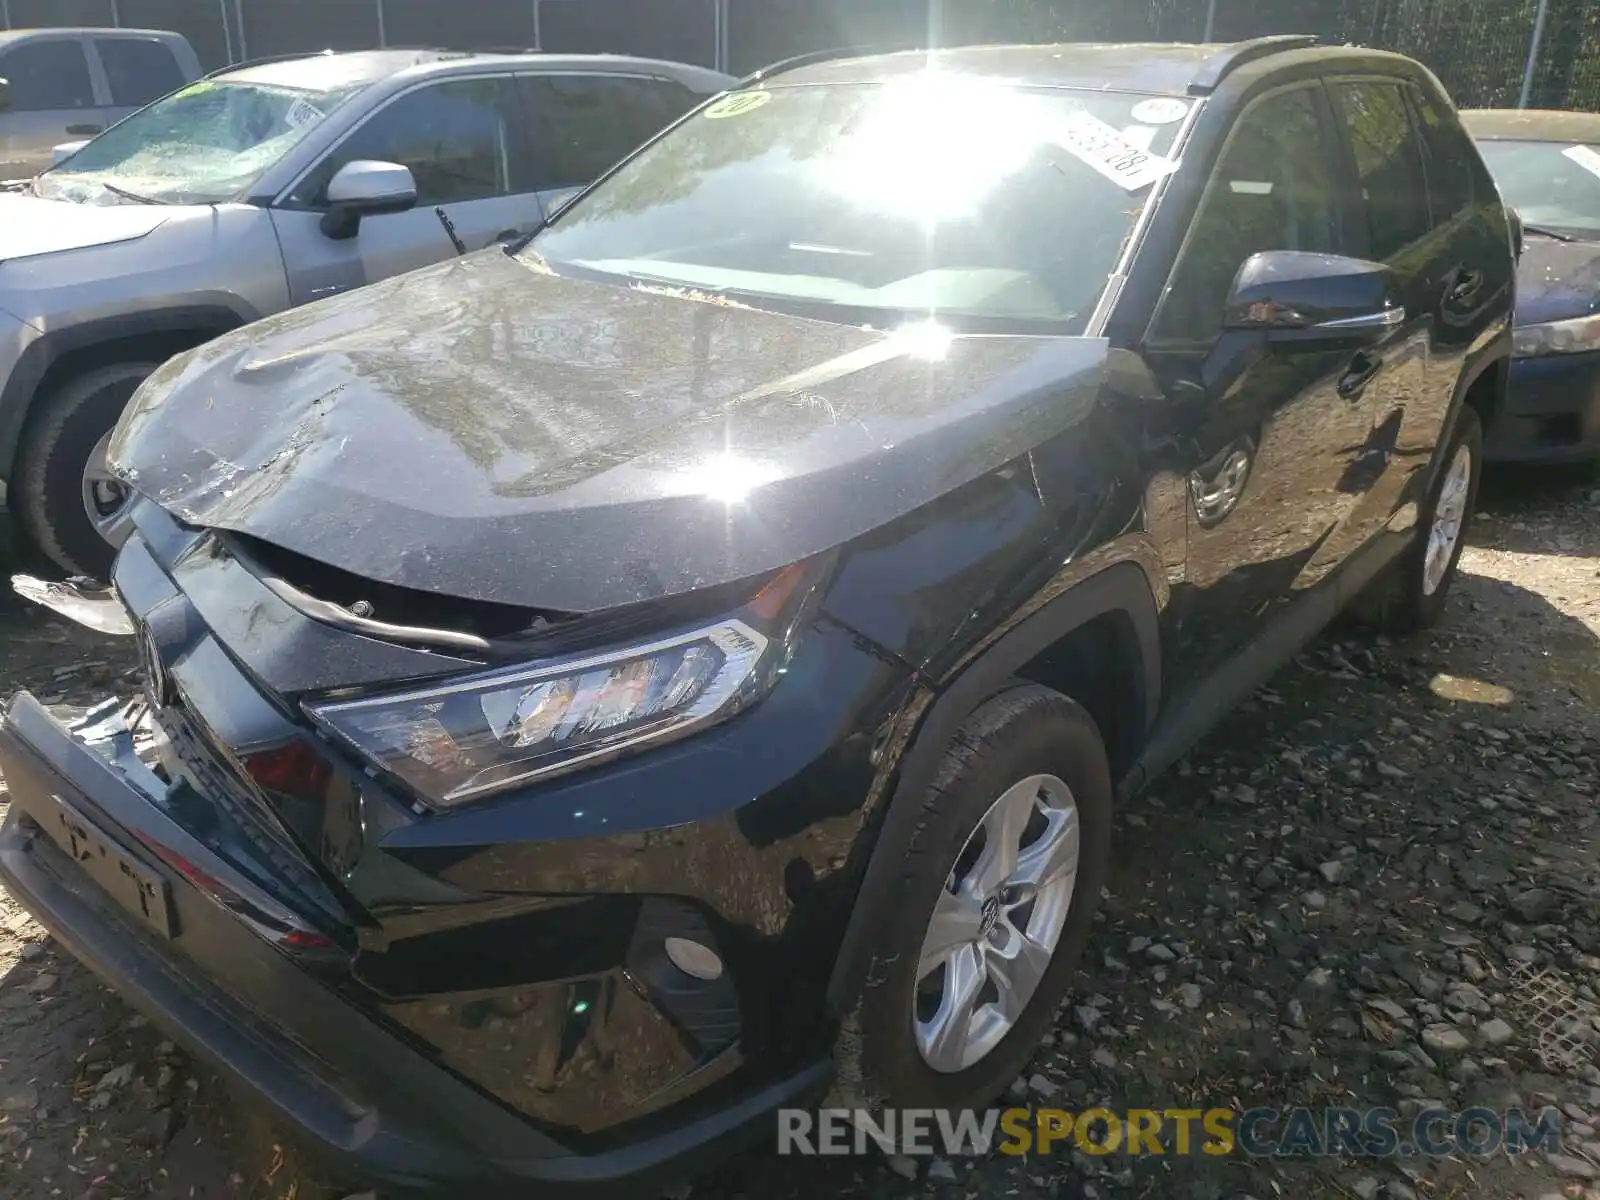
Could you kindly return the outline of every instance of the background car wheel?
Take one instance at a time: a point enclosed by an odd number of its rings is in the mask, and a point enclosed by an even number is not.
[[[1483,458],[1483,430],[1476,411],[1464,407],[1442,468],[1420,512],[1416,542],[1385,576],[1375,582],[1357,605],[1357,615],[1384,631],[1403,634],[1431,627],[1442,616],[1451,585],[1454,581],[1476,503]]]
[[[890,966],[869,979],[860,1007],[861,1053],[868,1094],[891,1107],[978,1107],[989,1103],[1014,1081],[1048,1025],[1090,934],[1109,855],[1112,788],[1104,747],[1093,721],[1075,701],[1041,686],[1019,684],[988,701],[971,715],[957,733],[926,796],[901,874],[898,903],[881,915],[874,958]]]
[[[126,363],[95,370],[70,381],[45,398],[30,416],[21,447],[17,477],[8,495],[25,533],[39,550],[68,573],[106,579],[116,552],[101,533],[127,504],[128,491],[105,470],[105,454],[112,429],[136,388],[157,366],[151,363]]]

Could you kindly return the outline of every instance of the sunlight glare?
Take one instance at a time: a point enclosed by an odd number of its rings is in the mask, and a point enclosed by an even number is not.
[[[754,490],[778,477],[779,472],[772,467],[729,453],[722,453],[709,458],[681,477],[681,484],[687,492],[730,505],[743,503]]]
[[[828,156],[823,181],[855,204],[915,220],[924,227],[969,214],[988,193],[1026,164],[1035,147],[1046,140],[1052,116],[1036,98],[1008,86],[931,69],[885,84],[837,154]]]

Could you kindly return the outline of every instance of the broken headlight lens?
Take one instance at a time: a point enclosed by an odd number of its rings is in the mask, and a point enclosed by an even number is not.
[[[736,714],[770,690],[788,657],[801,612],[827,564],[815,560],[780,571],[752,600],[728,618],[647,643],[534,665],[487,672],[400,694],[308,704],[305,710],[319,725],[410,786],[433,805],[447,808],[615,756],[638,746],[694,732]]]
[[[485,675],[404,695],[319,705],[307,708],[313,718],[437,804],[448,807],[616,753],[638,743],[686,732],[732,715],[761,689],[761,668],[770,639],[740,620],[730,620],[671,639],[554,666]]]

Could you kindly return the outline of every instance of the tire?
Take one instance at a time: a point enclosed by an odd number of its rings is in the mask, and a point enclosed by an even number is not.
[[[1458,566],[1475,506],[1483,465],[1483,432],[1480,418],[1474,409],[1463,407],[1439,473],[1419,513],[1417,538],[1399,560],[1363,594],[1354,607],[1358,618],[1384,632],[1403,636],[1432,627],[1442,617]],[[1448,491],[1457,496],[1462,507],[1455,514],[1455,534],[1441,573],[1429,572],[1430,548],[1442,517],[1447,522],[1456,504],[1440,507]],[[1464,454],[1466,473],[1464,497],[1456,493],[1458,464]]]
[[[882,914],[873,938],[873,959],[879,966],[866,985],[859,1010],[860,1060],[866,1094],[887,1107],[969,1108],[989,1105],[1016,1079],[1050,1022],[1088,940],[1108,865],[1113,791],[1105,750],[1094,722],[1078,703],[1045,687],[1019,684],[986,701],[959,728],[925,797],[900,875],[897,902]],[[1065,786],[1077,818],[1076,877],[1043,890],[993,923],[987,946],[1018,948],[1016,925],[1059,911],[1061,896],[1069,897],[1058,935],[1034,990],[1002,1033],[991,1018],[987,1038],[968,1038],[983,1052],[969,1063],[945,1048],[930,1057],[924,1048],[943,1008],[930,993],[951,985],[954,959],[924,975],[920,966],[935,907],[964,902],[951,894],[950,881],[971,878],[986,860],[988,832],[978,833],[987,815],[999,810],[998,800],[1027,780],[1024,798],[1038,776]],[[1057,818],[1045,819],[1043,804],[1062,799],[1058,791],[1039,791],[1026,810],[1045,832],[1020,838],[1025,865],[1028,851],[1044,846]],[[976,1031],[985,1011],[999,1012],[999,989],[988,975],[968,1029]],[[972,945],[978,963],[992,951]]]
[[[155,363],[124,363],[97,369],[71,380],[41,400],[30,414],[20,449],[15,482],[9,498],[24,533],[40,551],[67,573],[106,580],[116,551],[97,530],[86,508],[84,472],[100,441],[109,434],[138,385],[157,368]]]

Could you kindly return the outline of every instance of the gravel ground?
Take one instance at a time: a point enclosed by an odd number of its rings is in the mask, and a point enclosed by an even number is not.
[[[695,1197],[915,1196],[1271,1198],[1277,1196],[1599,1198],[1600,1076],[1588,1041],[1600,1024],[1600,875],[1594,849],[1600,781],[1600,485],[1588,478],[1548,475],[1490,481],[1446,625],[1417,640],[1390,645],[1342,628],[1323,638],[1119,818],[1111,891],[1082,981],[1012,1098],[1063,1107],[1342,1106],[1561,1107],[1565,1154],[1439,1162],[1055,1157],[956,1161],[794,1160],[753,1153],[693,1185]],[[0,891],[0,1194],[11,1200],[189,1196],[329,1200],[345,1192],[309,1170],[254,1109],[236,1100],[53,946]],[[121,645],[74,632],[14,607],[0,611],[0,686],[81,703],[125,677],[131,664]],[[1556,1045],[1532,1002],[1552,989],[1576,1018],[1577,1037]]]

